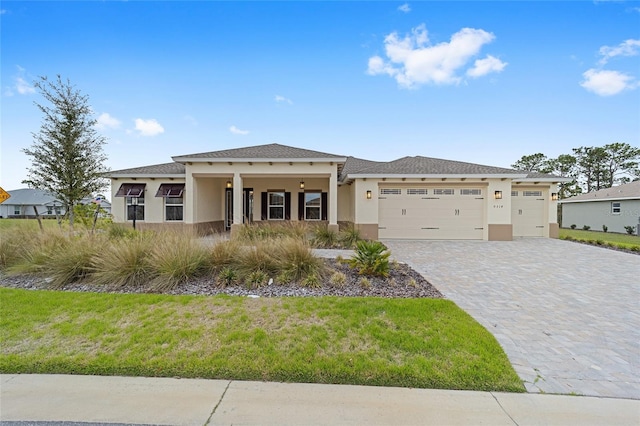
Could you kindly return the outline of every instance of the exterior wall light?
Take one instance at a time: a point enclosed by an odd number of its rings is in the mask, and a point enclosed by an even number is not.
[[[232,188],[232,183],[229,179],[227,182],[226,180],[226,188]]]
[[[498,190],[497,189],[494,193],[494,198],[497,199],[502,199],[502,191]]]
[[[305,183],[304,181],[300,181],[299,187],[301,188],[299,189],[304,189],[305,187]]]
[[[558,193],[552,193],[551,196],[551,200],[553,201],[557,201],[558,199]]]
[[[372,199],[372,192],[371,190],[367,190],[366,193],[366,199],[370,199],[368,200]]]

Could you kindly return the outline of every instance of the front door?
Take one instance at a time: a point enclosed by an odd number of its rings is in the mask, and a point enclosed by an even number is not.
[[[243,223],[252,223],[253,219],[253,188],[243,188]],[[233,223],[233,189],[228,187],[225,191],[225,230],[230,230],[231,226]]]

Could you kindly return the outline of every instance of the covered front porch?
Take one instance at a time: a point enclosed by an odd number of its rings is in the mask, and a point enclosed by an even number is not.
[[[193,225],[197,230],[220,232],[229,231],[233,234],[243,224],[266,222],[299,221],[314,223],[327,223],[330,229],[338,230],[338,196],[337,173],[318,173],[270,174],[233,172],[235,173],[194,173],[191,179],[187,179],[186,189],[185,223]]]

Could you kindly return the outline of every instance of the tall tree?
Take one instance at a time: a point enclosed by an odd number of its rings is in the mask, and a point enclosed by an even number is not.
[[[531,172],[550,173],[552,169],[551,168],[547,156],[541,153],[537,153],[535,154],[522,156],[520,160],[511,165],[512,168],[519,170]]]
[[[577,166],[577,161],[574,156],[567,154],[563,154],[555,158],[548,161],[549,166],[551,169],[551,173],[563,177],[572,178],[571,182],[563,182],[559,184],[558,192],[558,196],[561,200],[581,193],[582,190],[578,183],[579,174]]]
[[[40,129],[37,133],[32,133],[33,143],[31,147],[22,151],[31,157],[32,164],[28,171],[28,178],[22,182],[32,187],[45,190],[54,194],[64,203],[72,229],[74,221],[74,207],[80,200],[106,187],[107,181],[102,175],[109,170],[103,165],[107,158],[102,149],[107,140],[97,133],[94,127],[96,120],[92,118],[92,111],[88,103],[88,96],[84,95],[71,84],[68,79],[64,82],[59,74],[54,82],[42,76],[34,85],[50,106],[34,102],[44,116]]]
[[[581,147],[573,149],[577,162],[579,172],[586,188],[586,192],[596,191],[605,188],[610,179],[606,165],[606,159],[607,155],[603,147]]]
[[[638,171],[640,164],[640,148],[635,148],[627,143],[613,143],[604,145],[606,174],[607,179],[605,187],[611,187],[618,183],[624,183],[630,181],[630,179],[638,176]]]

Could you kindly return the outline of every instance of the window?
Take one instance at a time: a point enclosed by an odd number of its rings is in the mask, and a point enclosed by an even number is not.
[[[434,195],[454,195],[454,189],[449,188],[445,189],[444,189],[438,188],[440,189],[434,189]]]
[[[523,191],[523,196],[527,197],[530,196],[541,197],[542,195],[542,191]]]
[[[179,184],[161,184],[156,194],[156,197],[163,197],[165,205],[165,221],[183,221],[183,210],[184,202],[183,195],[185,187],[184,183]]]
[[[304,192],[304,220],[321,220],[321,192]]]
[[[145,211],[144,202],[144,192],[142,192],[138,198],[137,196],[138,204],[136,207],[132,203],[133,197],[126,197],[127,220],[133,220],[135,214],[136,220],[144,220],[144,209]]]
[[[21,213],[21,207],[19,206],[15,206],[14,209],[14,215],[20,215]]]
[[[183,221],[183,197],[165,197],[165,221]]]
[[[511,196],[513,197],[518,196],[518,191],[511,191]]]
[[[407,191],[407,195],[427,195],[427,189],[425,188],[408,188]]]
[[[284,213],[285,209],[285,192],[268,192],[267,198],[268,202],[268,220],[285,220],[285,215]]]
[[[401,189],[399,188],[380,188],[380,195],[401,195]]]
[[[611,205],[611,210],[612,214],[620,214],[621,212],[621,203],[619,202],[612,202]]]
[[[481,195],[481,189],[461,189],[460,192],[461,195]]]
[[[47,215],[52,215],[53,213],[53,207],[51,206],[47,206]]]

